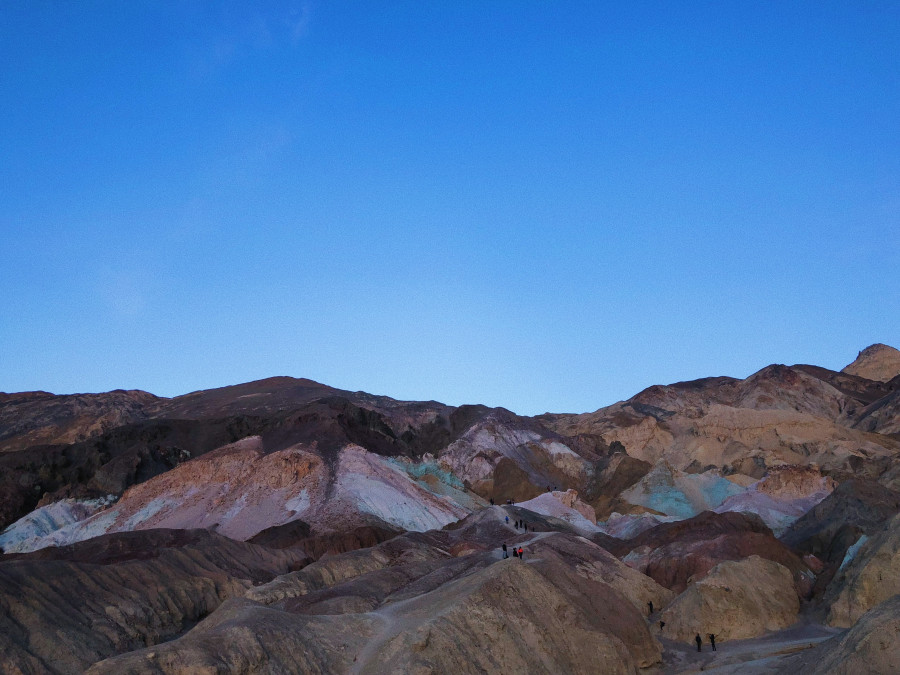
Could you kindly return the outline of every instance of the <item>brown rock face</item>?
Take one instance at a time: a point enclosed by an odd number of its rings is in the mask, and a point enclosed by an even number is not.
[[[556,432],[567,437],[594,436],[611,445],[622,442],[630,455],[655,465],[663,459],[678,470],[696,473],[712,467],[762,478],[768,468],[782,464],[805,465],[814,463],[828,472],[856,472],[855,462],[863,461],[874,466],[876,477],[888,467],[900,444],[886,435],[863,433],[888,428],[894,418],[870,419],[869,426],[857,427],[863,416],[876,409],[897,389],[890,383],[882,383],[810,366],[771,365],[744,379],[712,378],[663,386],[653,386],[625,401],[590,413],[578,415],[545,415],[541,419]]]
[[[301,555],[236,542],[205,531],[175,531],[160,530],[109,535],[68,547],[0,558],[0,673],[81,673],[90,664],[105,657],[171,639],[213,611],[227,598],[241,595],[252,585],[289,571],[301,562]]]
[[[846,561],[844,568],[837,573],[828,588],[824,601],[829,608],[827,620],[831,626],[847,627],[852,625],[871,608],[900,593],[900,514],[891,519],[879,533],[858,543],[847,552],[854,555],[852,561]]]
[[[669,637],[690,643],[699,631],[705,643],[707,634],[712,633],[721,641],[755,637],[769,631],[785,628],[795,622],[799,609],[799,601],[793,587],[792,575],[785,567],[755,555],[741,561],[720,563],[703,579],[693,584],[664,609],[660,617],[666,624],[665,629]]]
[[[147,418],[162,399],[140,390],[127,391],[118,390],[100,394],[77,394],[58,396],[45,392],[29,392],[14,394],[0,393],[0,453],[20,450],[37,445],[69,444],[88,439],[116,427]]]
[[[627,549],[635,553],[624,558],[663,586],[679,593],[686,589],[691,582],[701,579],[715,566],[724,561],[736,561],[755,555],[781,564],[793,574],[796,595],[806,596],[812,589],[813,575],[801,559],[775,538],[769,529],[756,517],[745,513],[729,512],[721,514],[705,512],[693,518],[659,525],[644,532],[627,542]]]
[[[793,675],[797,673],[808,673],[812,675],[891,675],[897,673],[900,662],[900,596],[894,596],[865,613],[849,631],[789,660],[777,671],[785,675]]]
[[[780,538],[782,542],[794,550],[816,556],[825,566],[816,582],[816,594],[820,593],[831,580],[845,556],[847,551],[863,534],[871,536],[880,530],[889,519],[900,511],[900,494],[873,481],[864,479],[853,479],[842,482],[832,493],[793,524]]]
[[[843,369],[843,373],[859,376],[871,380],[886,382],[900,374],[900,351],[887,345],[876,343],[862,350],[854,361]]]
[[[309,566],[248,590],[243,600],[229,600],[187,634],[175,640],[96,663],[88,673],[117,673],[262,672],[338,673],[429,672],[465,673],[510,672],[633,673],[660,660],[661,650],[642,616],[647,601],[664,604],[672,594],[583,538],[569,533],[521,534],[505,523],[504,513],[520,515],[517,509],[488,508],[443,531],[404,534],[369,549],[324,558]],[[502,559],[496,542],[520,543],[526,550],[525,559]]]

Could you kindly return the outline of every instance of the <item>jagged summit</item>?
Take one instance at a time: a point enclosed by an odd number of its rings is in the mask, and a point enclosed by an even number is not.
[[[893,347],[880,343],[876,343],[862,350],[854,361],[843,369],[843,373],[854,375],[877,381],[886,382],[900,374],[900,351]]]

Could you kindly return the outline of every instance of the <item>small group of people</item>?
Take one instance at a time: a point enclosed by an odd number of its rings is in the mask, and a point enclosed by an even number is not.
[[[702,638],[698,632],[695,637],[695,641],[697,646],[697,651],[700,652],[702,651]],[[715,634],[707,634],[711,645],[712,651],[716,651]]]
[[[514,545],[512,548],[512,553],[513,557],[523,559],[524,557],[524,549],[520,545],[517,549]],[[503,558],[505,559],[509,558],[507,543],[502,545]]]
[[[516,520],[515,523],[515,527],[517,530],[521,528],[522,530],[523,528],[526,533],[527,531],[527,523],[523,520]]]
[[[711,633],[707,635],[713,652],[716,651],[716,635]],[[702,639],[699,633],[697,633],[694,639],[697,647],[698,652],[702,651]],[[654,612],[654,605],[652,601],[647,601],[648,611],[648,617],[652,616]],[[666,622],[660,619],[659,624],[660,632],[662,632]]]

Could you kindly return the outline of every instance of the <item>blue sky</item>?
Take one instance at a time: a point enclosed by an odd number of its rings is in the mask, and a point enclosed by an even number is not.
[[[839,370],[871,342],[900,343],[900,11],[895,3],[761,2],[389,2],[8,2],[0,13],[0,390],[69,392],[137,388],[168,396],[281,374],[402,398],[502,405],[520,413],[594,410],[655,384],[713,375],[745,376],[770,363],[814,363]]]

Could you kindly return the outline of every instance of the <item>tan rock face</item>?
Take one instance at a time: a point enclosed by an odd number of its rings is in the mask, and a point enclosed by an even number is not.
[[[586,539],[569,533],[518,534],[505,523],[503,508],[486,509],[448,530],[403,535],[371,549],[328,558],[249,590],[244,600],[230,600],[182,638],[96,663],[88,673],[182,673],[231,672],[428,673],[545,672],[633,674],[660,661],[661,647],[650,633],[643,615],[648,600],[663,605],[672,595]],[[503,559],[495,543],[505,538],[516,537],[526,550],[525,559]],[[469,555],[460,549],[466,545],[473,547]],[[475,546],[494,549],[475,552]]]
[[[665,623],[665,631],[669,637],[690,643],[698,632],[706,640],[706,635],[713,632],[720,641],[756,637],[768,631],[783,629],[795,622],[799,609],[799,603],[790,571],[777,563],[755,556],[740,561],[720,563],[702,580],[693,584],[664,609],[660,617]]]
[[[867,611],[900,592],[900,515],[892,518],[881,532],[866,540],[855,545],[848,550],[843,569],[836,574],[826,593],[825,602],[829,607],[827,621],[831,626],[846,627],[851,626]],[[846,559],[852,556],[852,562]]]
[[[785,674],[806,673],[816,675],[896,675],[900,661],[900,596],[894,596],[865,613],[849,631],[818,646],[790,661],[780,672]]]
[[[593,435],[607,443],[622,442],[630,455],[653,464],[665,459],[675,470],[697,472],[713,466],[761,478],[771,466],[815,464],[831,471],[856,471],[855,463],[871,459],[889,460],[900,447],[894,438],[861,431],[880,431],[891,426],[895,417],[888,415],[882,420],[875,409],[893,394],[889,386],[809,366],[775,366],[765,368],[745,379],[714,378],[649,388],[628,400],[588,414],[545,416],[544,421],[554,430],[566,436]],[[854,428],[865,414],[869,426]]]
[[[883,344],[873,344],[860,352],[857,358],[841,371],[845,373],[858,376],[877,381],[886,382],[900,374],[900,350]]]

